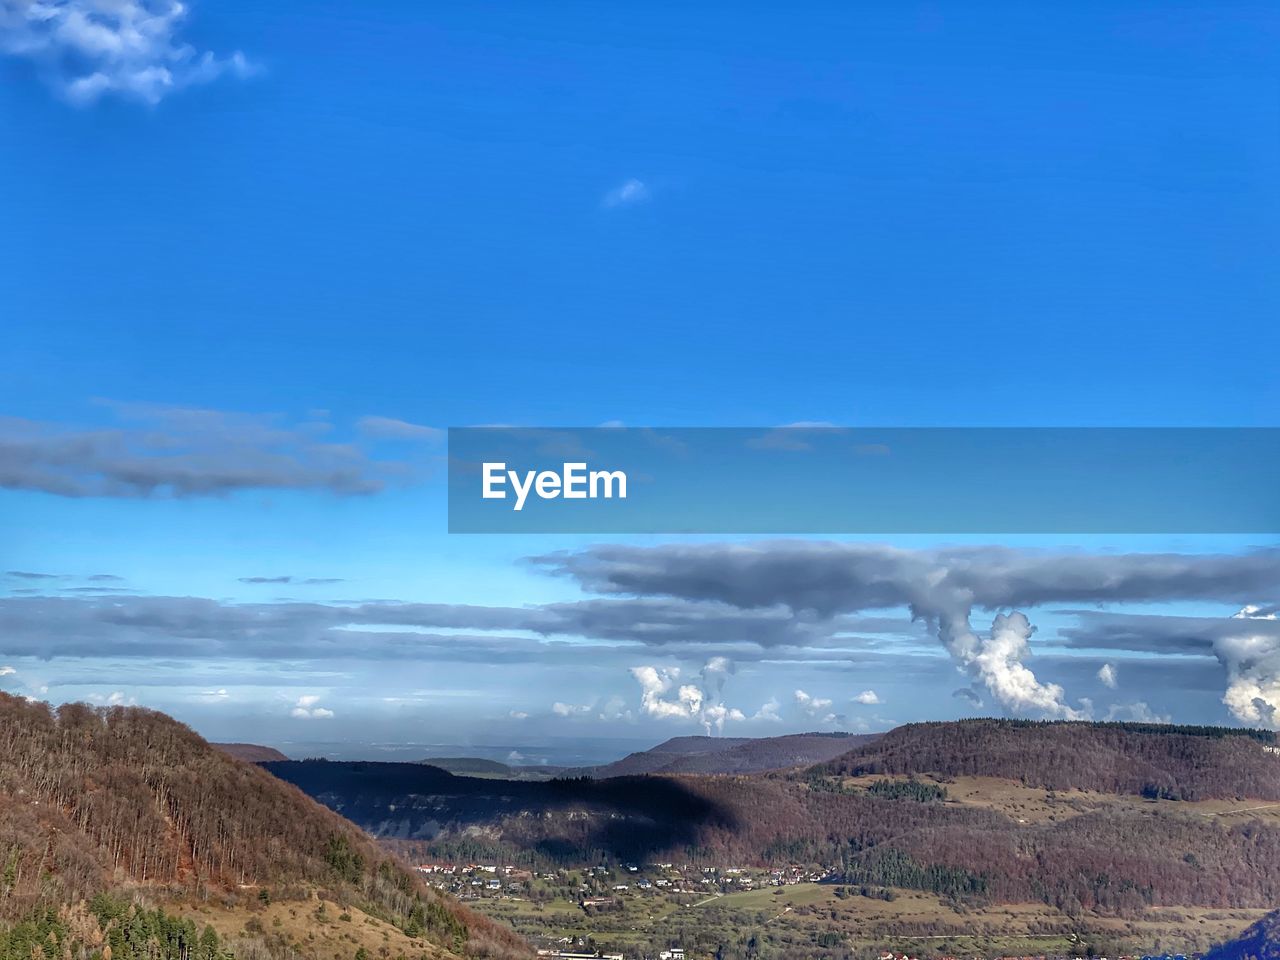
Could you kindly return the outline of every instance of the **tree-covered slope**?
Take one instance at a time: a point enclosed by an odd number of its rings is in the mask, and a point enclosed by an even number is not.
[[[1185,800],[1249,798],[1280,801],[1280,754],[1274,733],[1234,728],[1075,722],[1038,722],[997,719],[977,719],[964,721],[912,724],[900,727],[824,766],[823,772],[841,775],[930,773],[945,776],[980,776],[1002,778],[1052,790],[1083,790]]]
[[[127,889],[178,901],[201,902],[250,889],[263,897],[304,895],[304,891],[326,890],[442,950],[480,952],[524,951],[512,935],[432,891],[351,824],[261,769],[212,747],[191,730],[162,714],[136,708],[95,709],[78,703],[56,709],[0,693],[0,919],[12,925],[63,912],[100,894]]]

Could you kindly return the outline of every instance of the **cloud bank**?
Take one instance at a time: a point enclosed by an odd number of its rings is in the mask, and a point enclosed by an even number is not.
[[[323,418],[294,422],[278,416],[152,405],[104,404],[112,419],[107,426],[87,428],[0,416],[0,489],[31,490],[64,497],[180,498],[225,496],[243,490],[320,490],[343,496],[373,494],[383,489],[390,478],[404,478],[411,470],[407,463],[373,457],[369,443],[337,442],[329,438],[334,426]],[[386,428],[372,431],[358,426],[357,431],[366,441],[391,438]]]
[[[1032,608],[1055,602],[1105,603],[1201,600],[1244,603],[1280,592],[1280,550],[1261,550],[1239,555],[1126,554],[1096,555],[989,547],[913,551],[888,546],[797,541],[773,541],[757,544],[666,545],[655,547],[606,546],[537,558],[538,562],[595,593],[725,604],[741,610],[779,609],[797,617],[825,618],[904,606],[929,625],[959,668],[984,688],[1008,713],[1052,719],[1082,719],[1088,715],[1089,704],[1071,705],[1060,685],[1041,682],[1027,664],[1034,627],[1019,607]],[[1210,643],[1227,667],[1230,687],[1224,702],[1243,721],[1275,724],[1280,695],[1280,655],[1252,629],[1241,639],[1237,629],[1231,638]],[[989,631],[978,632],[971,622],[976,609],[996,611]],[[1267,622],[1250,613],[1249,623]]]
[[[90,105],[108,94],[156,105],[172,92],[227,76],[248,77],[257,70],[240,50],[224,57],[197,49],[180,38],[189,8],[178,0],[0,0],[0,51],[35,63],[46,81],[63,97],[75,105]]]
[[[712,733],[734,720],[779,718],[778,699],[755,712],[726,702],[725,689],[739,662],[805,662],[858,675],[866,665],[935,673],[938,644],[966,680],[958,695],[976,710],[985,702],[1010,715],[1066,719],[1092,715],[1094,707],[1034,672],[1032,646],[1041,642],[1026,610],[1062,603],[1108,604],[1201,601],[1225,605],[1222,616],[1175,616],[1088,609],[1054,609],[1054,615],[1075,618],[1056,632],[1058,671],[1071,659],[1088,665],[1076,676],[1118,688],[1114,651],[1128,653],[1126,672],[1171,662],[1198,661],[1211,672],[1216,658],[1226,676],[1222,703],[1241,722],[1276,726],[1280,692],[1280,626],[1271,598],[1280,595],[1280,550],[1261,550],[1235,555],[1100,555],[991,548],[908,550],[874,545],[774,541],[755,545],[604,547],[535,558],[535,566],[573,579],[593,595],[578,601],[515,607],[384,601],[345,604],[291,601],[239,603],[192,597],[68,595],[56,576],[17,577],[8,597],[0,597],[0,628],[9,658],[100,657],[324,661],[584,664],[629,671],[641,697],[636,716],[693,723]],[[797,716],[839,722],[830,691],[814,696],[809,681],[799,681],[790,708]],[[609,706],[607,690],[581,709],[565,703],[565,716],[626,716],[625,702]],[[876,705],[880,694],[851,686],[844,696],[855,704]],[[656,651],[698,666],[685,672],[652,659]],[[1149,707],[1131,704],[1109,705],[1130,715],[1154,716]],[[282,583],[282,577],[265,571],[250,582]],[[989,626],[973,625],[980,611],[990,612]]]

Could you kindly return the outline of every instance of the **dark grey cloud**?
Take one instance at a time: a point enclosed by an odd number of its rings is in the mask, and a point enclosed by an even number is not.
[[[1262,549],[1238,555],[1152,554],[1095,554],[980,547],[917,551],[878,545],[806,541],[770,541],[753,544],[662,545],[657,547],[605,546],[532,558],[534,563],[578,581],[586,589],[598,593],[719,601],[744,609],[780,606],[821,616],[913,605],[925,615],[955,604],[986,609],[1039,606],[1056,602],[1125,602],[1199,600],[1248,603],[1280,592],[1280,549]]]
[[[1244,604],[1280,595],[1280,549],[1263,549],[1241,554],[1096,554],[989,547],[911,550],[882,545],[804,541],[769,541],[752,544],[670,544],[652,547],[604,546],[531,558],[533,562],[598,594],[721,603],[746,611],[779,608],[818,622],[838,616],[905,606],[936,629],[940,641],[959,666],[1011,713],[1072,719],[1087,716],[1090,705],[1071,706],[1060,685],[1040,682],[1027,665],[1035,628],[1020,610],[1061,602],[1105,604],[1194,600]],[[990,634],[977,632],[970,622],[975,608],[994,612]],[[1272,695],[1264,677],[1258,696],[1270,703]],[[1217,651],[1232,672],[1234,659],[1223,656],[1220,643]]]
[[[63,581],[82,581],[92,584],[116,583],[124,582],[125,578],[109,574],[96,574],[85,577],[69,574],[58,574],[11,570],[6,572],[6,576],[13,579],[42,582]]]
[[[1280,639],[1280,620],[1254,619],[1246,620],[1230,617],[1206,617],[1119,613],[1088,610],[1070,610],[1061,612],[1073,614],[1078,623],[1060,628],[1058,634],[1069,648],[1118,650],[1160,654],[1194,654],[1213,657],[1217,642],[1239,635],[1243,630],[1256,634]]]
[[[414,659],[468,662],[613,662],[646,647],[684,658],[825,664],[846,672],[859,664],[914,663],[919,670],[950,669],[936,646],[921,646],[928,629],[975,686],[1011,714],[1069,717],[1090,715],[1091,704],[1069,701],[1062,686],[1036,678],[1028,664],[1035,627],[1015,606],[1029,608],[1064,600],[1097,604],[1198,600],[1268,602],[1280,580],[1280,556],[1265,550],[1237,555],[1101,555],[988,548],[918,551],[861,545],[782,542],[749,546],[605,547],[537,559],[538,566],[573,577],[599,597],[524,607],[370,601],[347,604],[289,601],[234,603],[192,597],[16,595],[0,599],[0,631],[10,655],[272,659],[286,662]],[[1280,621],[1267,618],[1265,606],[1251,606],[1235,617],[1172,617],[1079,610],[1060,638],[1067,650],[1100,649],[1216,658],[1227,670],[1229,708],[1244,722],[1268,722],[1280,691]],[[990,629],[977,630],[970,622],[974,609],[994,611]],[[247,583],[309,582],[291,576],[244,578]],[[1084,673],[1053,669],[1050,675],[1091,678]]]
[[[327,439],[332,427],[326,422],[290,422],[281,417],[143,405],[104,404],[110,420],[108,426],[87,428],[14,418],[0,418],[0,488],[37,491],[65,497],[186,497],[223,496],[242,490],[322,490],[341,495],[371,494],[382,489],[390,476],[403,472],[403,466],[375,460],[361,446]]]
[[[796,612],[780,607],[744,610],[718,601],[705,601],[639,597],[584,600],[570,603],[554,603],[540,607],[527,628],[549,634],[569,634],[658,646],[673,644],[706,643],[749,643],[767,647],[786,645],[811,646],[828,640],[839,634],[850,634],[864,628],[859,617],[822,618],[807,612]],[[879,632],[884,623],[877,619],[866,632]],[[895,625],[900,631],[904,624],[900,621]]]
[[[237,578],[239,582],[250,585],[271,584],[320,585],[329,585],[344,582],[343,578],[296,578],[291,575],[283,575],[279,576],[254,576]]]
[[[62,593],[0,597],[0,631],[9,654],[41,657],[76,656],[321,659],[359,657],[376,660],[410,657],[460,659],[480,650],[489,659],[534,658],[557,643],[574,648],[578,659],[594,651],[660,646],[679,656],[704,659],[725,653],[740,661],[765,659],[852,662],[865,655],[867,663],[889,655],[876,647],[885,640],[852,633],[858,618],[837,618],[824,624],[795,620],[776,611],[739,611],[724,605],[667,600],[596,600],[521,608],[380,601],[345,605],[296,601],[233,603],[204,598],[145,596],[72,596]]]

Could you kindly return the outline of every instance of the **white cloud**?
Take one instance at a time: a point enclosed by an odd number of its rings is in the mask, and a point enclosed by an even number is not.
[[[575,705],[557,701],[552,706],[552,712],[555,716],[562,717],[582,716],[591,713],[593,704]]]
[[[36,62],[51,85],[66,99],[80,105],[90,104],[109,93],[155,105],[172,92],[226,75],[246,77],[256,69],[239,50],[224,58],[197,49],[180,39],[180,31],[189,9],[179,0],[0,0],[0,51]]]
[[[204,702],[213,703],[223,702],[230,698],[229,690],[224,689],[211,690],[204,691],[196,695],[196,699]]]
[[[16,669],[11,666],[6,665],[4,666],[0,666],[0,677],[11,676],[17,673]]]
[[[509,712],[509,716],[511,719],[522,720],[528,719],[529,715],[527,712],[513,710]]]
[[[833,700],[813,696],[801,689],[795,689],[794,694],[794,700],[801,710],[808,716],[818,720],[822,723],[833,723],[840,722],[843,718],[829,710],[833,705]]]
[[[630,178],[617,187],[606,193],[602,200],[602,206],[606,208],[615,208],[634,205],[647,201],[651,196],[651,192],[648,186],[641,180],[634,178]]]
[[[316,695],[303,695],[298,698],[293,708],[290,712],[290,716],[299,719],[328,719],[336,716],[332,710],[319,706],[320,697]]]
[[[876,691],[872,690],[864,690],[853,698],[854,702],[864,705],[880,705],[882,701]]]
[[[134,706],[138,704],[135,698],[126,696],[122,691],[115,691],[106,695],[96,693],[92,693],[87,696],[88,701],[97,705],[112,706]]]
[[[1214,653],[1227,670],[1228,685],[1222,700],[1234,717],[1242,723],[1259,725],[1274,730],[1280,730],[1280,637],[1272,630],[1264,629],[1263,621],[1276,620],[1276,609],[1247,605],[1231,618],[1240,622],[1239,631],[1213,640]]]
[[[989,636],[980,638],[970,627],[967,615],[941,618],[939,631],[947,648],[960,664],[985,685],[994,698],[1007,710],[1015,715],[1031,715],[1049,719],[1086,720],[1086,711],[1067,706],[1064,689],[1058,684],[1040,682],[1024,662],[1031,654],[1029,640],[1035,629],[1023,613],[1015,611],[1009,614],[999,614],[994,618]]]
[[[795,702],[808,712],[812,713],[821,711],[832,706],[833,701],[829,699],[815,697],[800,689],[795,689],[794,694]]]
[[[1118,673],[1116,665],[1112,663],[1106,663],[1098,670],[1097,675],[1098,679],[1107,687],[1111,689],[1116,689],[1118,685]]]
[[[660,668],[652,666],[631,667],[631,674],[641,686],[641,708],[645,715],[660,719],[689,719],[701,724],[707,735],[723,732],[726,722],[746,720],[745,714],[737,708],[728,707],[722,702],[711,702],[707,692],[696,684],[678,684],[680,668]],[[723,657],[713,657],[703,668],[700,675],[712,684],[717,692],[732,669],[732,663]],[[674,691],[674,697],[667,696]]]
[[[777,698],[772,697],[766,701],[752,718],[754,720],[758,720],[770,722],[782,722],[782,718],[780,714],[781,705]]]

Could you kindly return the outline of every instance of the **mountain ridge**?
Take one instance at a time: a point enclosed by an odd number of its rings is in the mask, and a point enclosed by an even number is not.
[[[57,707],[0,693],[0,845],[8,860],[0,893],[0,919],[14,924],[33,914],[66,909],[93,897],[142,894],[165,901],[242,903],[244,889],[256,891],[264,901],[277,897],[304,897],[307,890],[358,905],[443,955],[524,956],[528,950],[514,935],[434,891],[356,827],[257,765],[231,757],[167,715],[135,707],[94,708],[80,703]]]

